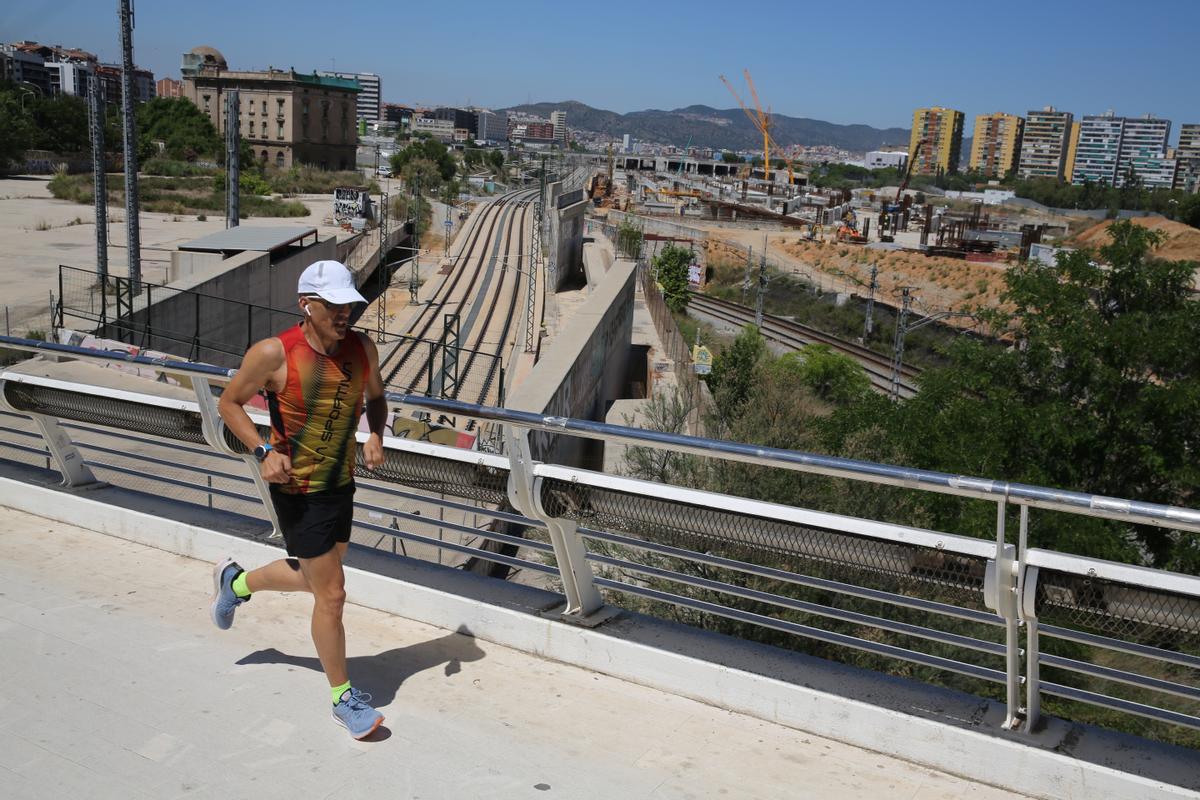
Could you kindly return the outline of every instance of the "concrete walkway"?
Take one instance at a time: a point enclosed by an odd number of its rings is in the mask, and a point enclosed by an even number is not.
[[[211,565],[4,508],[0,528],[0,670],[8,688],[0,697],[0,798],[324,798],[867,798],[1003,798],[1011,794],[845,745],[360,607],[347,607],[351,674],[362,688],[372,691],[388,719],[373,741],[355,742],[330,719],[325,685],[308,638],[308,598],[296,595],[261,595],[242,608],[232,631],[219,633],[208,620]]]

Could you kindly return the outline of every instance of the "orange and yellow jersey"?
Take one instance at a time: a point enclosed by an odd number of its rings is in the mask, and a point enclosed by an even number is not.
[[[358,333],[351,330],[332,355],[316,352],[306,340],[301,323],[278,336],[284,347],[287,371],[286,384],[281,392],[267,392],[272,431],[271,445],[292,460],[292,480],[276,489],[291,494],[310,493],[345,487],[352,482],[357,449],[355,435],[364,405],[364,392],[370,363]]]

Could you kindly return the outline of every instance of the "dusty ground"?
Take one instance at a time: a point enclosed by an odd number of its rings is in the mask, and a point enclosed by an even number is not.
[[[1200,229],[1160,217],[1143,217],[1131,220],[1138,225],[1162,232],[1166,237],[1166,241],[1155,251],[1155,255],[1166,260],[1176,261],[1191,260],[1200,262]],[[1108,243],[1109,239],[1107,233],[1112,221],[1106,221],[1087,228],[1072,239],[1069,244],[1076,247],[1089,247],[1098,248]]]
[[[58,293],[58,265],[96,269],[96,233],[93,207],[51,197],[47,186],[50,176],[17,176],[0,179],[0,283],[3,287],[4,318],[0,320],[0,333],[9,330],[22,336],[30,329],[48,330],[50,292]],[[171,251],[180,244],[225,228],[225,216],[210,214],[203,222],[192,216],[145,212],[139,214],[142,275],[145,281],[164,284]],[[244,219],[246,226],[307,225],[317,228],[321,238],[348,235],[325,220],[332,214],[332,197],[323,195],[303,195],[296,197],[310,209],[307,217]],[[124,206],[109,205],[108,256],[110,275],[128,275]]]
[[[913,287],[917,310],[927,313],[934,310],[997,306],[1003,286],[1005,263],[978,263],[955,259],[928,257],[919,254],[873,249],[859,245],[805,241],[799,232],[769,232],[743,229],[709,228],[724,241],[709,241],[708,262],[724,259],[736,263],[745,263],[747,246],[753,247],[755,263],[767,237],[767,261],[781,268],[803,276],[827,289],[864,295],[869,284],[872,264],[877,268],[877,297],[897,303],[902,285]]]

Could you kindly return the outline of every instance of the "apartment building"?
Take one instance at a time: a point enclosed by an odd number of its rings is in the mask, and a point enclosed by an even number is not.
[[[559,147],[566,150],[569,140],[569,131],[567,125],[567,112],[559,110],[555,110],[550,115],[550,121],[554,128],[554,138]]]
[[[909,156],[913,163],[913,174],[933,175],[957,172],[959,164],[963,133],[964,115],[961,111],[939,107],[919,108],[914,111],[909,151]]]
[[[1194,192],[1200,191],[1200,124],[1182,124],[1180,131],[1180,138],[1175,153],[1177,164],[1176,175],[1172,187],[1179,190]]]
[[[225,131],[225,93],[232,90],[239,91],[240,132],[263,162],[283,168],[298,164],[308,164],[325,169],[354,169],[357,142],[356,101],[361,86],[355,80],[298,73],[293,70],[237,71],[229,69],[223,56],[212,47],[197,47],[182,57],[183,95],[208,116],[218,131]]]
[[[1101,115],[1085,116],[1081,123],[1076,159],[1071,178],[1074,184],[1094,183],[1117,187],[1125,186],[1132,175],[1145,188],[1171,188],[1176,178],[1176,159],[1166,157],[1171,122],[1148,115],[1140,118],[1119,117],[1110,111]]]
[[[976,116],[969,166],[972,171],[979,172],[991,177],[1002,178],[1017,167],[1024,126],[1024,122],[1019,116],[1003,113],[995,113]]]
[[[1046,106],[1040,111],[1029,111],[1026,115],[1018,165],[1018,177],[1022,179],[1047,178],[1060,181],[1064,179],[1066,163],[1071,144],[1070,139],[1073,129],[1073,113],[1057,111],[1053,106]]]
[[[1110,111],[1104,114],[1084,116],[1079,123],[1080,129],[1071,182],[1077,185],[1088,183],[1118,186],[1120,160],[1125,121],[1124,117],[1117,117]]]

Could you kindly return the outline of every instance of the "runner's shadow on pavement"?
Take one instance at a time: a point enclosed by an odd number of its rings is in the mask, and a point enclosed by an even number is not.
[[[457,631],[439,638],[389,650],[368,656],[352,656],[347,659],[348,671],[355,686],[372,695],[371,704],[376,707],[388,706],[394,699],[397,691],[407,678],[418,673],[444,664],[444,675],[450,676],[460,672],[462,663],[477,661],[486,656],[466,626],[460,626]],[[317,657],[288,655],[272,647],[249,654],[237,661],[238,665],[261,664],[282,664],[321,672],[322,668]]]

